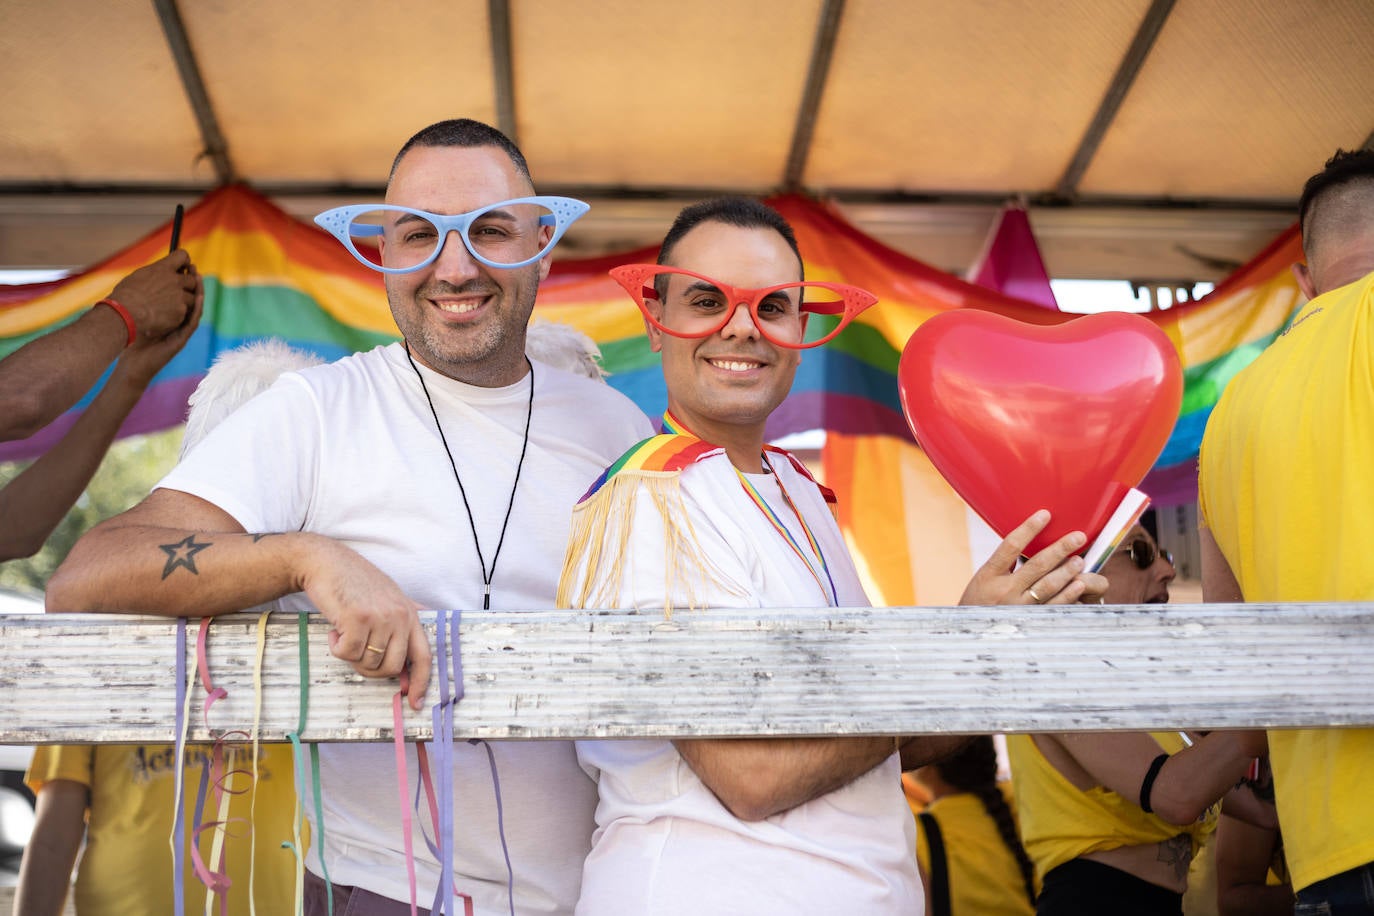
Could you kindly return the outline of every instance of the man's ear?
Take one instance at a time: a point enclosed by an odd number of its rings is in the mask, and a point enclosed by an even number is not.
[[[540,281],[546,280],[551,268],[551,251],[539,261],[540,269]],[[539,239],[541,247],[547,244],[552,237],[555,228],[551,226],[541,225],[539,228]]]
[[[662,332],[645,318],[644,322],[647,334],[650,344],[651,352],[660,352],[662,347]]]
[[[1310,268],[1304,263],[1298,262],[1291,265],[1291,270],[1300,288],[1308,300],[1316,298],[1316,294]]]

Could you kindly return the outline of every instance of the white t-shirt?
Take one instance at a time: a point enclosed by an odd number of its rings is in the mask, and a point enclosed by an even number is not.
[[[667,740],[599,740],[577,742],[578,760],[598,780],[597,828],[584,870],[578,914],[691,914],[911,914],[922,912],[923,896],[914,856],[914,822],[904,798],[896,755],[841,789],[759,822],[739,821],[716,798]],[[689,588],[699,607],[824,607],[832,600],[824,573],[820,584],[746,492],[727,457],[718,452],[678,474],[682,511],[695,535],[695,547],[714,564],[713,582],[693,581]],[[665,581],[678,581],[676,602],[687,600],[681,572],[666,575],[661,491],[654,497],[660,478],[614,496],[635,501],[631,515],[610,512],[605,544],[618,544],[621,533],[612,529],[632,516],[633,533],[620,560],[621,579],[612,585],[616,607],[662,610]],[[772,466],[821,546],[841,606],[867,606],[867,600],[833,516],[817,486],[793,468],[785,457],[773,454]],[[746,475],[805,552],[807,539],[772,475]]]
[[[427,609],[482,608],[483,583],[469,519],[424,394],[400,343],[288,375],[219,424],[159,485],[200,496],[232,515],[249,532],[311,531],[331,536],[349,545],[395,580],[406,594]],[[606,463],[653,431],[647,419],[628,399],[604,385],[536,362],[528,449],[492,584],[491,605],[503,609],[551,608],[566,543],[571,509]],[[590,843],[595,787],[578,766],[571,742],[492,742],[501,783],[505,828],[515,879],[517,913],[568,912],[577,896],[581,864]],[[330,880],[403,900],[409,899],[393,749],[389,744],[321,744],[326,859]],[[487,567],[492,565],[523,442],[530,376],[509,387],[490,389],[465,385],[420,366],[467,493]],[[459,891],[472,896],[479,914],[507,912],[507,872],[498,831],[495,795],[485,748],[459,743],[455,746],[455,876]],[[413,837],[422,906],[433,899],[440,872],[421,835],[417,816]],[[300,593],[280,599],[283,610],[313,611]],[[414,748],[410,748],[409,786],[418,785]],[[312,847],[310,868],[321,869]]]

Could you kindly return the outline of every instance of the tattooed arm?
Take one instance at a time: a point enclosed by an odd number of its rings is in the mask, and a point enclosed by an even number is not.
[[[102,523],[80,538],[49,583],[46,602],[49,611],[131,611],[175,616],[188,615],[206,616],[242,610],[301,589],[294,581],[294,561],[281,554],[291,546],[282,539],[254,541],[233,518],[213,504],[181,492],[158,489],[134,508]]]
[[[330,638],[331,652],[368,677],[392,677],[409,668],[412,685],[411,706],[420,708],[431,665],[428,638],[418,618],[419,605],[404,594],[392,580],[355,551],[331,538],[303,531],[271,535],[246,533],[236,520],[212,503],[179,491],[158,489],[135,507],[96,526],[79,540],[47,585],[48,611],[123,611],[174,616],[210,616],[249,608],[294,592],[303,592],[333,627]]]
[[[1255,740],[1262,740],[1262,733],[1220,730],[1199,738],[1194,744],[1169,757],[1158,770],[1150,794],[1152,812],[1169,823],[1182,826],[1191,823],[1225,795],[1246,772],[1256,751]],[[1035,743],[1044,755],[1072,784],[1085,791],[1096,785],[1104,786],[1130,801],[1138,801],[1145,776],[1160,751],[1159,745],[1146,733],[1081,733],[1035,736]]]

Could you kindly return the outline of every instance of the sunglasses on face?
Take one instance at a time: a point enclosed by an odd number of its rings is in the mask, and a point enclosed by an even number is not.
[[[1149,569],[1154,563],[1158,556],[1162,556],[1166,563],[1173,567],[1174,563],[1171,552],[1157,546],[1152,542],[1146,539],[1140,538],[1121,548],[1139,569],[1144,570]]]

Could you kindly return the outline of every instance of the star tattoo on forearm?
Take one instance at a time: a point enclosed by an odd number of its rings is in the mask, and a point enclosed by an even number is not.
[[[199,543],[194,540],[194,535],[190,535],[181,541],[173,544],[159,545],[159,549],[165,552],[168,558],[162,574],[163,581],[179,567],[185,567],[192,575],[199,575],[193,558],[197,553],[211,546],[211,542]]]

